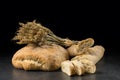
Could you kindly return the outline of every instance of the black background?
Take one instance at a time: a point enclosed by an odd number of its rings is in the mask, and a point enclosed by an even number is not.
[[[16,30],[19,28],[19,24],[17,23],[21,22],[26,23],[26,22],[36,20],[37,22],[42,24],[43,26],[47,27],[53,31],[57,36],[64,38],[68,38],[74,40],[82,40],[90,37],[95,39],[95,45],[101,45],[105,47],[106,51],[105,55],[112,55],[110,54],[120,55],[113,52],[119,52],[120,39],[119,38],[120,33],[119,28],[119,21],[118,12],[117,6],[101,6],[103,5],[95,6],[83,6],[81,7],[77,5],[73,7],[74,6],[70,5],[69,6],[65,4],[65,6],[60,5],[60,7],[56,7],[56,5],[51,8],[49,8],[49,5],[47,8],[43,7],[42,9],[38,7],[37,9],[28,7],[27,7],[24,12],[22,9],[17,9],[10,11],[7,7],[7,11],[2,11],[0,17],[1,17],[0,20],[1,25],[0,26],[1,30],[0,28],[0,55],[5,56],[11,56],[19,49],[25,45],[19,45],[15,43],[15,42],[11,40],[15,35]],[[16,11],[18,10],[19,12]]]
[[[34,80],[38,79],[39,80],[47,80],[45,79],[54,80],[59,79],[59,80],[63,79],[68,80],[78,80],[78,79],[82,80],[86,80],[90,79],[95,80],[120,80],[120,67],[119,69],[120,63],[119,64],[120,58],[120,50],[119,52],[120,44],[120,31],[119,26],[120,28],[119,6],[119,2],[110,1],[104,2],[106,1],[101,2],[89,1],[82,2],[73,0],[65,1],[46,1],[44,2],[40,0],[38,2],[34,0],[35,1],[20,1],[16,0],[18,1],[6,1],[5,3],[1,2],[0,9],[0,62],[0,79],[3,80],[17,80],[21,79]],[[26,23],[26,22],[35,20],[44,26],[49,28],[50,29],[58,36],[64,38],[68,38],[72,40],[82,40],[90,37],[94,38],[95,42],[94,46],[95,45],[102,45],[105,49],[105,54],[102,60],[98,63],[97,64],[97,70],[95,74],[92,74],[84,76],[80,76],[70,77],[66,75],[60,71],[50,72],[37,71],[33,71],[27,72],[23,70],[18,70],[13,67],[11,63],[12,55],[13,57],[14,53],[25,45],[19,45],[15,43],[15,42],[11,40],[15,35],[16,31],[19,27],[19,22],[21,22]]]

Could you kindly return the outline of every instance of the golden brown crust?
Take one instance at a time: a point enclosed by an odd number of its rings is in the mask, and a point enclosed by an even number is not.
[[[105,50],[103,46],[99,45],[95,45],[95,46],[87,49],[85,53],[84,51],[84,53],[79,55],[72,58],[71,60],[78,60],[87,59],[91,61],[95,64],[99,61],[101,61],[99,60],[103,57],[104,53]]]
[[[103,46],[97,45],[96,46],[89,48],[82,54],[80,54],[77,56],[72,58],[71,61],[68,62],[67,60],[66,63],[63,63],[65,64],[60,66],[65,68],[62,68],[62,71],[70,76],[75,75],[73,74],[69,73],[73,71],[67,71],[69,70],[73,70],[74,68],[75,74],[79,75],[83,75],[85,73],[95,73],[96,69],[96,65],[95,64],[103,57],[104,53],[105,50]],[[70,67],[66,65],[70,65],[70,63],[73,63],[73,69],[70,69]]]
[[[84,65],[84,69],[86,73],[95,73],[96,69],[96,68],[95,64],[91,61],[87,59],[81,59],[80,62]]]
[[[12,59],[12,63],[14,67],[21,69],[28,70],[40,70],[49,71],[59,69],[61,65],[61,62],[66,60],[69,59],[69,56],[67,51],[62,47],[58,45],[53,44],[50,46],[46,45],[40,46],[42,47],[37,47],[32,45],[32,46],[30,45],[26,46],[19,50],[15,53]]]
[[[77,75],[83,75],[85,73],[84,66],[81,62],[82,61],[74,60],[70,62],[72,62],[73,63],[75,71]]]
[[[67,49],[71,57],[72,56],[73,57],[79,55],[83,53],[89,48],[92,46],[93,46],[94,42],[94,39],[90,38],[87,38],[87,39],[79,41],[77,44],[73,44],[72,46]]]

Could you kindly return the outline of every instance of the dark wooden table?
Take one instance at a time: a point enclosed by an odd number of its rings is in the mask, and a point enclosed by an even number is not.
[[[107,55],[109,56],[104,56],[104,58],[96,64],[97,68],[97,69],[96,73],[92,74],[86,74],[83,76],[74,76],[70,77],[59,70],[51,72],[37,71],[27,71],[16,69],[12,66],[11,61],[12,57],[0,56],[0,80],[120,80],[120,57],[117,55]]]

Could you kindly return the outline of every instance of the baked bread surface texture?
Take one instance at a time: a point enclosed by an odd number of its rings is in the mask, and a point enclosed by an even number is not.
[[[28,45],[22,48],[15,53],[12,58],[12,63],[15,68],[27,70],[36,70],[51,71],[56,70],[60,68],[61,66],[61,62],[62,62],[69,59],[69,55],[67,51],[67,50],[60,46],[55,44],[51,44],[53,45],[44,45],[40,47],[32,45]]]

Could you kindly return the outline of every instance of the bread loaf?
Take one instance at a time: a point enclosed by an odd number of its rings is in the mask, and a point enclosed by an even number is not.
[[[74,57],[70,60],[78,60],[87,59],[91,61],[95,64],[99,61],[100,61],[104,54],[105,50],[103,46],[99,45],[95,45],[95,46],[89,48],[82,54]]]
[[[74,75],[75,74],[78,75],[83,75],[85,73],[95,73],[96,69],[96,65],[95,64],[99,61],[100,61],[104,54],[105,49],[103,49],[105,48],[99,45],[97,45],[93,47],[87,49],[84,53],[72,58],[70,61],[66,61],[62,62],[61,68],[63,68],[61,70],[65,73],[69,75],[70,76]],[[72,69],[69,67],[70,65],[73,66]],[[73,74],[71,73],[69,72],[73,72],[74,70],[74,74]]]
[[[90,38],[85,39],[80,41],[77,42],[79,43],[74,44],[67,49],[71,57],[72,56],[73,57],[79,55],[83,53],[89,48],[92,46],[93,46],[94,42],[94,39]]]
[[[51,44],[53,45],[44,45],[40,47],[32,45],[29,45],[22,48],[16,52],[12,58],[12,63],[15,68],[17,68],[27,70],[37,70],[50,71],[59,69],[61,66],[61,62],[62,62],[69,59],[69,55],[67,51],[67,50],[60,46],[55,44]]]

